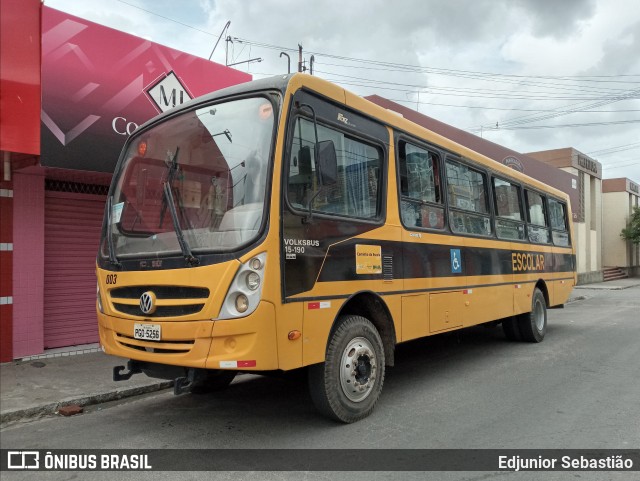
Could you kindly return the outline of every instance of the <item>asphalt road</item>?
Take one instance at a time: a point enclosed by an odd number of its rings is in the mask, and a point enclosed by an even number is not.
[[[640,448],[640,286],[618,291],[582,291],[588,298],[549,312],[548,335],[541,344],[512,343],[505,340],[501,329],[479,327],[400,345],[397,350],[395,367],[388,370],[382,396],[372,416],[352,425],[340,425],[321,417],[313,407],[302,376],[280,379],[241,375],[225,392],[216,394],[172,396],[168,391],[99,407],[70,418],[54,417],[9,427],[1,432],[2,449],[136,448],[494,448],[541,449],[564,448]],[[512,473],[329,473],[310,472],[304,473],[165,473],[137,473],[137,479],[337,479],[581,479],[639,479],[638,473]],[[47,479],[86,479],[86,473],[61,473],[46,473]],[[92,473],[94,479],[132,479],[125,473]],[[33,479],[34,473],[10,473],[10,479]]]

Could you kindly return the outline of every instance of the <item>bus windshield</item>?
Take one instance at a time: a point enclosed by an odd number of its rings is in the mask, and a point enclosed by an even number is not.
[[[179,115],[139,134],[130,142],[111,201],[108,230],[111,239],[103,244],[102,253],[106,257],[110,248],[117,258],[154,257],[184,253],[186,244],[189,254],[232,250],[249,242],[258,235],[264,214],[264,204],[271,142],[274,125],[274,114],[271,102],[266,97],[253,97],[205,106]]]

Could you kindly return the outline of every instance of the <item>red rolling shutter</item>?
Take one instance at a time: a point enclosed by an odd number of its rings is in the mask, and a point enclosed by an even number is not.
[[[98,335],[95,302],[96,295],[95,262],[99,241],[106,196],[52,191],[46,191],[45,202],[45,259],[44,300],[44,345],[46,349],[98,342]]]

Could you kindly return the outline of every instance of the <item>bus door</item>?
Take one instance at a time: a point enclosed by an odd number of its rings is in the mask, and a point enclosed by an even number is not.
[[[393,278],[393,261],[398,244],[385,226],[385,175],[388,132],[384,126],[356,114],[345,108],[304,91],[299,91],[294,98],[288,126],[282,210],[282,281],[284,302],[298,302],[303,304],[304,327],[303,333],[304,339],[327,339],[330,328],[342,304],[353,294],[364,290],[381,291],[385,276]],[[318,168],[318,143],[325,147],[329,141],[336,153],[337,172],[331,182],[325,182]],[[326,345],[321,342],[305,342],[303,350],[304,364],[323,361]],[[384,268],[384,259],[389,259],[391,264]]]

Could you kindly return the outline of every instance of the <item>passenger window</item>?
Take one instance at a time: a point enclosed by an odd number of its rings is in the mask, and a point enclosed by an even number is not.
[[[371,219],[379,217],[382,204],[380,198],[382,192],[381,183],[382,153],[380,149],[347,136],[341,132],[321,125],[317,126],[319,141],[332,140],[336,149],[338,170],[337,183],[320,189],[314,158],[315,135],[313,123],[303,118],[298,118],[294,127],[294,135],[289,166],[287,197],[290,205],[297,210],[307,211],[310,202],[313,211],[344,216]]]
[[[439,229],[444,229],[444,213],[438,156],[432,152],[405,142],[399,142],[399,159],[401,202],[401,215],[403,224],[409,228],[417,227]]]
[[[525,190],[527,205],[529,228],[529,241],[536,243],[542,243],[546,244],[550,243],[550,236],[548,228],[547,218],[544,199],[540,194],[527,190]]]
[[[493,178],[494,196],[494,201],[496,208],[496,233],[499,238],[514,240],[525,240],[525,231],[524,222],[522,215],[520,191],[520,187],[509,182],[498,178]]]
[[[447,185],[448,190],[451,228],[454,232],[487,236],[492,234],[492,230],[488,204],[486,175],[457,162],[447,161],[446,167]]]
[[[552,231],[552,239],[554,244],[561,246],[570,246],[569,235],[567,230],[566,213],[566,205],[563,203],[549,198],[549,214]]]

